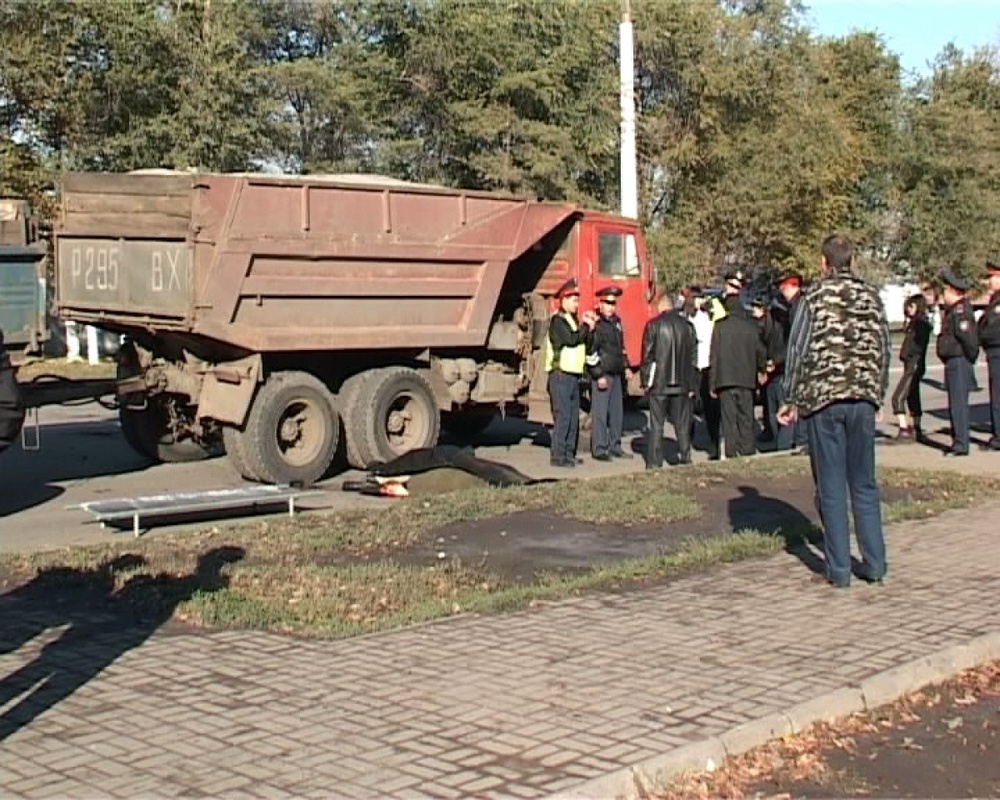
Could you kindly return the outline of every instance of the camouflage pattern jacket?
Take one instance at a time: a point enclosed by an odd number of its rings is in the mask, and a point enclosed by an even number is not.
[[[797,407],[800,417],[808,416],[835,402],[851,400],[869,401],[880,409],[888,387],[890,356],[889,332],[886,314],[877,289],[851,273],[836,273],[819,281],[802,294],[802,300],[791,329],[784,383],[788,405]]]

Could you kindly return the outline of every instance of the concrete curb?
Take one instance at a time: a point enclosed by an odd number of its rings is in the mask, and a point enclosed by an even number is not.
[[[856,685],[842,687],[807,701],[792,706],[784,711],[741,724],[720,735],[683,745],[634,765],[585,782],[551,796],[550,800],[621,798],[625,800],[646,797],[657,787],[685,772],[710,770],[720,765],[727,756],[738,755],[787,734],[797,733],[819,722],[827,722],[858,712],[872,710],[928,685],[946,680],[962,671],[1000,658],[1000,631],[995,631],[871,676]]]

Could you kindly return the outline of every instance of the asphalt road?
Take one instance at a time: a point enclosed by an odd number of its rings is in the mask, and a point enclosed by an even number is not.
[[[74,506],[86,502],[164,493],[239,487],[246,484],[229,466],[225,458],[192,464],[150,465],[128,447],[121,435],[116,414],[95,405],[41,409],[41,450],[29,452],[15,447],[0,456],[0,551],[27,552],[81,544],[107,542],[130,534],[94,524],[90,515]],[[479,456],[509,464],[533,477],[567,477],[565,470],[553,470],[548,463],[547,437],[540,428],[515,419],[495,420],[476,445]],[[342,492],[341,481],[362,476],[349,470],[319,484],[325,494],[302,502],[304,508],[328,510],[381,505],[394,501]],[[932,365],[924,384],[925,426],[930,430],[947,427],[946,400],[941,388],[942,367]],[[571,474],[584,477],[619,474],[643,468],[640,455],[631,460],[607,463],[587,461]],[[901,465],[939,460],[932,448],[908,446],[887,448],[885,462]],[[979,367],[980,392],[972,395],[975,421],[988,422],[985,368]],[[637,454],[642,445],[641,432],[646,421],[639,413],[627,419],[629,445]],[[987,454],[966,460],[963,469],[1000,468],[1000,454]],[[704,450],[695,450],[696,462],[708,458]],[[891,431],[891,414],[886,413],[885,431]],[[179,527],[156,527],[152,533]],[[947,438],[937,437],[943,447]],[[896,367],[893,380],[900,374]]]

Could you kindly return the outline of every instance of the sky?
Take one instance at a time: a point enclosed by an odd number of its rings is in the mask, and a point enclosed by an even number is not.
[[[927,65],[950,41],[966,52],[983,45],[1000,46],[1000,0],[850,0],[804,0],[807,10],[806,18],[817,35],[837,36],[849,33],[852,29],[873,30],[881,34],[889,49],[899,55],[904,71],[927,74]]]

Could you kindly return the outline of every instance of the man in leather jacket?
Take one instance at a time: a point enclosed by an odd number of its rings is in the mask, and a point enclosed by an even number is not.
[[[656,469],[663,465],[663,425],[668,416],[673,425],[678,446],[680,463],[690,463],[691,457],[690,433],[693,397],[698,385],[696,332],[692,323],[676,310],[671,296],[664,292],[659,301],[660,314],[646,324],[643,335],[641,381],[647,393],[650,421],[647,437],[646,469]]]

